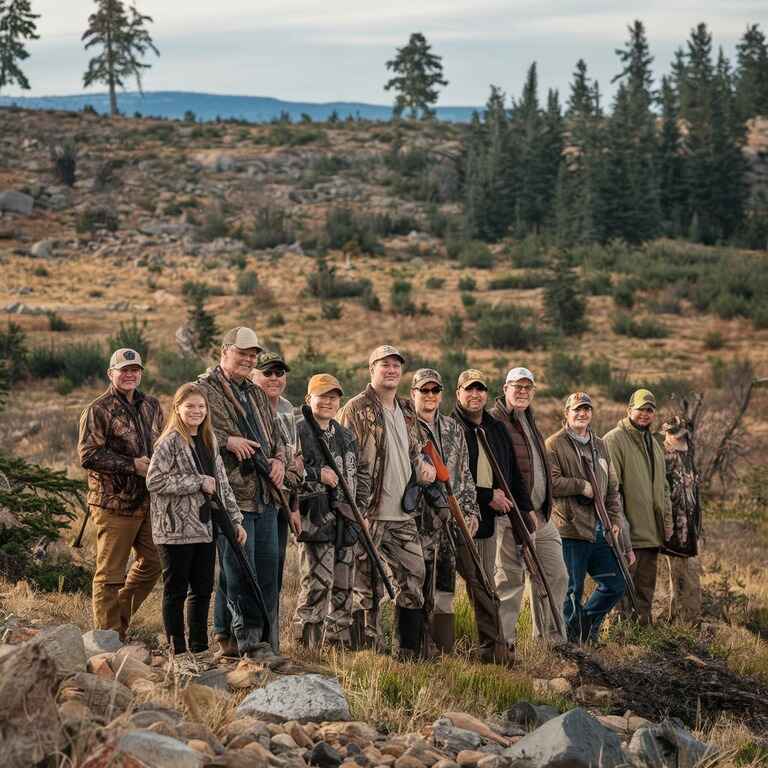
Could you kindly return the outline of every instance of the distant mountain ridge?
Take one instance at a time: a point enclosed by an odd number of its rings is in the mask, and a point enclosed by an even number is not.
[[[313,121],[325,121],[335,111],[342,120],[349,116],[379,121],[390,120],[392,113],[392,106],[353,102],[332,102],[326,103],[292,102],[269,97],[228,95],[178,91],[155,91],[142,94],[135,92],[120,93],[118,97],[119,108],[125,115],[132,115],[137,112],[147,116],[181,119],[187,111],[193,112],[198,120],[209,121],[218,117],[244,119],[250,122],[268,122],[287,111],[293,121],[300,121],[302,114],[309,115]],[[109,99],[107,92],[64,96],[24,97],[0,96],[0,108],[15,105],[23,108],[74,111],[80,111],[88,104],[101,113],[108,113]],[[479,107],[448,106],[436,108],[438,119],[453,122],[469,122],[474,111],[483,109]]]

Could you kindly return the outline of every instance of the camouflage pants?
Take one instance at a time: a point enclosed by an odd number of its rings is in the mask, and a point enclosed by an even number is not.
[[[346,642],[351,642],[352,607],[356,546],[343,547],[337,550],[333,542],[311,543],[300,543],[300,590],[293,622],[294,635],[296,639],[302,639],[306,625],[314,625],[318,630],[324,627],[324,640]],[[322,636],[319,631],[316,636]]]
[[[371,520],[370,525],[370,532],[375,546],[391,574],[394,583],[396,604],[403,608],[422,608],[424,604],[425,559],[420,538],[415,521],[410,519],[405,521],[385,521]],[[377,613],[374,609],[374,590],[371,579],[371,566],[364,552],[357,561],[355,575],[355,598],[357,606],[366,611],[366,637],[370,640],[378,639],[381,634]],[[375,579],[376,594],[380,600],[385,594],[383,585],[377,575]]]

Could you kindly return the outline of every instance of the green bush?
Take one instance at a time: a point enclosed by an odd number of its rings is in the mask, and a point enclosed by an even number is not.
[[[412,284],[406,280],[395,280],[392,285],[391,290],[391,308],[397,314],[413,316],[418,312],[417,308],[412,298]]]
[[[277,327],[285,325],[286,321],[282,313],[278,311],[271,314],[267,319],[267,327]]]
[[[9,384],[13,384],[21,379],[27,371],[27,364],[29,352],[26,343],[26,336],[19,325],[9,321],[6,331],[0,330],[0,361],[4,361],[4,367]]]
[[[37,266],[33,272],[34,276],[44,278],[51,276],[47,268],[43,266]]]
[[[334,208],[329,211],[326,219],[325,234],[326,244],[328,248],[340,249],[350,243],[355,243],[363,253],[378,254],[383,252],[373,221],[368,217],[356,215],[350,208]]]
[[[93,233],[100,230],[115,231],[118,229],[119,221],[117,212],[105,207],[97,206],[87,208],[78,215],[76,222],[76,231],[81,234],[88,233]]]
[[[579,355],[570,355],[561,351],[556,351],[551,354],[545,367],[547,386],[547,394],[556,397],[565,397],[577,387],[586,385],[585,368],[583,360]]]
[[[293,243],[295,239],[295,232],[285,211],[279,208],[270,206],[257,207],[255,221],[252,231],[244,239],[250,247],[257,250],[273,248],[280,245]]]
[[[342,316],[342,306],[337,302],[331,301],[329,302],[322,302],[321,307],[321,317],[325,320],[339,320]]]
[[[285,397],[295,404],[303,402],[306,392],[307,380],[316,373],[328,373],[336,377],[342,385],[347,396],[354,395],[357,388],[361,386],[362,382],[358,380],[353,371],[346,368],[339,362],[314,349],[309,343],[295,358],[289,361],[291,370],[287,377],[287,383]]]
[[[150,380],[159,391],[170,394],[176,391],[182,384],[196,380],[197,376],[204,372],[207,366],[202,359],[194,355],[184,354],[172,349],[162,348],[155,353],[152,366],[148,372],[151,376]]]
[[[624,280],[615,285],[612,292],[613,300],[616,305],[624,308],[631,309],[635,303],[635,290],[634,283],[630,281]]]
[[[612,329],[616,334],[634,338],[647,339],[655,339],[666,338],[668,335],[668,329],[662,324],[651,318],[643,318],[636,320],[627,314],[622,313],[617,315],[612,325]]]
[[[751,318],[754,329],[759,330],[763,330],[768,329],[768,304],[762,304],[760,305],[753,305],[751,311]]]
[[[258,276],[256,272],[248,270],[238,274],[236,281],[237,289],[237,294],[245,296],[253,296],[256,292],[260,285]]]
[[[582,280],[584,288],[587,294],[595,296],[611,294],[613,289],[610,274],[602,271],[594,271],[588,273]]]
[[[662,403],[686,397],[692,393],[694,389],[692,382],[687,379],[679,377],[663,377],[655,382],[649,387],[657,399],[657,402]]]
[[[445,278],[434,276],[430,276],[425,282],[425,288],[432,290],[438,290],[444,287],[446,282]]]
[[[503,290],[508,289],[527,290],[534,289],[546,286],[551,280],[551,273],[543,270],[536,271],[528,271],[521,274],[511,274],[491,279],[488,283],[488,290]]]
[[[221,238],[227,238],[230,234],[230,228],[225,218],[221,212],[216,210],[209,210],[206,215],[203,224],[197,229],[197,236],[199,240],[209,242]]]
[[[464,267],[482,269],[489,269],[493,268],[495,261],[493,254],[485,243],[478,241],[467,241],[461,248],[458,258],[460,264]]]
[[[50,148],[50,154],[53,172],[57,179],[67,186],[73,187],[77,179],[77,165],[79,153],[79,148],[76,142],[73,138],[68,138],[59,144],[52,144]]]
[[[443,341],[448,345],[454,344],[462,340],[464,336],[463,318],[460,314],[452,313],[448,318],[443,336]]]
[[[378,296],[371,290],[369,290],[360,297],[360,302],[363,307],[369,311],[378,312],[382,310],[381,302]]]
[[[465,308],[465,309],[469,309],[473,307],[477,304],[477,300],[475,296],[471,293],[466,292],[462,292],[460,296],[462,304]]]
[[[145,364],[149,356],[150,345],[146,335],[147,319],[140,323],[134,316],[129,324],[127,324],[121,321],[119,329],[115,335],[108,338],[107,345],[110,353],[117,349],[126,348],[132,349],[140,354]]]
[[[471,292],[477,289],[477,282],[471,275],[465,275],[459,278],[458,285],[458,290],[464,292]]]
[[[556,331],[567,336],[578,335],[584,332],[588,327],[586,316],[587,303],[581,285],[574,272],[562,258],[556,263],[553,277],[546,286],[544,296],[544,304],[547,317]]]
[[[725,341],[720,331],[709,331],[704,338],[704,345],[705,349],[712,351],[718,350],[723,348],[725,344]]]
[[[93,342],[75,342],[70,344],[57,346],[53,344],[33,348],[29,356],[28,368],[32,379],[61,378],[64,391],[79,386],[88,381],[93,381],[104,378],[108,364],[108,358],[100,344]]]
[[[624,371],[620,371],[612,375],[612,376],[606,387],[607,393],[612,400],[616,402],[627,403],[630,397],[635,390],[639,388],[638,383],[630,380],[628,372]]]
[[[369,279],[347,280],[337,277],[335,266],[329,266],[325,259],[320,259],[317,263],[315,271],[311,272],[306,279],[308,292],[311,296],[322,299],[329,299],[355,297],[361,297],[372,292],[372,283]]]
[[[508,304],[478,306],[476,332],[477,344],[486,348],[528,350],[544,346],[545,340],[538,326],[537,319],[531,315],[530,311]]]

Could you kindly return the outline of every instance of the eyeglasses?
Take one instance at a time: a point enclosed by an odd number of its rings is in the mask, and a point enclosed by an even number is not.
[[[441,393],[443,388],[440,386],[435,386],[433,387],[425,387],[417,388],[420,393],[424,395],[436,395]]]
[[[473,392],[486,392],[488,388],[484,385],[476,382],[464,387],[464,391]]]
[[[261,373],[263,376],[268,378],[275,377],[279,378],[285,375],[286,371],[283,369],[269,369],[265,370],[262,370]]]
[[[517,391],[522,393],[526,393],[531,391],[535,389],[535,385],[531,384],[530,385],[526,385],[510,384],[511,388]]]

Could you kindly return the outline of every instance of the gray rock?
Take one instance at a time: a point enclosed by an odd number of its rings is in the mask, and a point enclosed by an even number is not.
[[[195,684],[203,685],[210,688],[229,692],[230,689],[227,680],[227,676],[230,670],[226,668],[214,668],[200,673],[194,680]]]
[[[0,193],[0,211],[5,211],[29,215],[32,213],[34,205],[34,198],[26,194],[10,190]]]
[[[83,640],[80,629],[75,624],[65,624],[41,631],[36,637],[26,642],[27,644],[41,646],[49,657],[53,660],[62,679],[77,672],[86,672],[86,666],[87,662]]]
[[[560,766],[564,768],[614,768],[624,762],[624,758],[619,737],[601,724],[582,708],[576,708],[547,722],[514,745],[503,752],[504,756],[514,761],[525,760],[530,768],[543,768],[547,766]]]
[[[118,741],[118,752],[133,757],[154,768],[202,768],[206,759],[204,755],[175,739],[144,730],[135,730],[124,734]]]
[[[51,239],[47,239],[36,242],[30,249],[30,255],[36,258],[49,259],[52,257],[55,241]]]
[[[324,741],[321,741],[315,744],[308,756],[307,761],[311,766],[319,766],[319,768],[334,768],[343,762],[343,757],[337,750]]]
[[[237,709],[238,716],[250,715],[275,722],[294,720],[301,722],[313,722],[350,720],[349,706],[337,678],[324,676],[317,674],[306,674],[282,678],[250,693]]]
[[[648,727],[641,727],[633,735],[627,749],[628,761],[641,768],[692,768],[705,759],[710,759],[716,756],[718,751],[715,747],[699,741],[686,729],[669,720],[665,720],[661,724]]]
[[[114,630],[100,630],[96,629],[87,632],[82,635],[86,657],[88,659],[100,653],[111,653],[117,651],[124,644],[120,641],[119,634]]]
[[[482,744],[482,738],[475,732],[453,726],[450,720],[446,718],[441,718],[434,722],[432,737],[435,746],[443,750],[451,753],[455,755],[464,750],[476,750]]]

